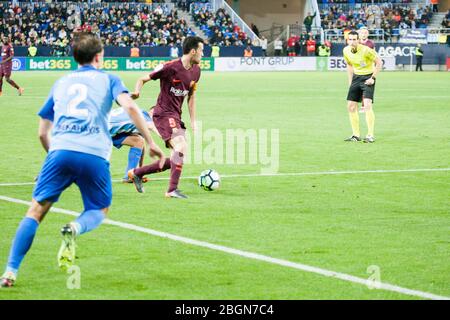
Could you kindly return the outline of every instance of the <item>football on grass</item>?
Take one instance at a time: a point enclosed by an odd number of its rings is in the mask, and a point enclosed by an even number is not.
[[[199,186],[208,191],[212,191],[218,189],[220,185],[220,177],[217,171],[210,169],[203,171],[198,178],[198,182]]]

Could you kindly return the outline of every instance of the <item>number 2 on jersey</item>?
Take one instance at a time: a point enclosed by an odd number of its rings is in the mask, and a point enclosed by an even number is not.
[[[76,96],[71,100],[69,102],[67,106],[67,110],[68,114],[74,117],[83,118],[87,118],[89,113],[88,109],[81,109],[77,107],[81,104],[85,99],[86,101],[88,89],[86,85],[82,84],[74,84],[69,87],[67,94],[71,96],[74,95]]]

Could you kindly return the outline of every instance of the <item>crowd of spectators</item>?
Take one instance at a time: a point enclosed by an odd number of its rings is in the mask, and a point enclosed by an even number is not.
[[[169,10],[164,4],[150,6],[146,4],[133,5],[129,4],[110,4],[102,2],[103,3],[79,3],[75,5],[63,2],[59,3],[28,3],[19,7],[12,3],[0,3],[0,33],[11,36],[15,46],[28,46],[32,45],[57,47],[68,45],[75,30],[88,30],[98,34],[102,37],[105,45],[120,46],[154,46],[174,44],[180,45],[186,36],[195,35],[184,19],[179,19],[177,10]]]
[[[233,22],[229,14],[222,8],[214,12],[207,6],[193,6],[191,12],[194,22],[208,37],[211,45],[226,46],[246,46],[251,44],[251,41],[245,32],[243,32],[239,26]]]
[[[322,28],[330,34],[334,33],[339,34],[345,30],[359,29],[364,26],[372,30],[376,30],[376,34],[382,32],[386,41],[392,41],[392,38],[399,35],[403,29],[407,29],[426,28],[432,18],[433,12],[430,6],[421,7],[417,9],[411,7],[407,5],[397,5],[390,3],[380,4],[363,5],[359,7],[352,7],[346,10],[342,6],[336,5],[329,6],[321,11],[321,18]]]
[[[375,4],[388,3],[407,4],[413,2],[410,0],[349,0],[318,0],[317,2],[320,4],[366,4],[377,3]]]
[[[429,23],[433,15],[431,7],[422,7],[418,9],[414,9],[407,6],[397,6],[370,5],[357,8],[346,10],[339,6],[331,6],[321,12],[322,27],[325,29],[344,29],[348,27],[352,29],[358,29],[362,26],[375,29],[393,28],[391,29],[425,28]]]

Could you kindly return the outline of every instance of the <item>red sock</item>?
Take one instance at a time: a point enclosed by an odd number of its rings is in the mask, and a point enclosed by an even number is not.
[[[2,91],[3,79],[3,77],[0,77],[0,93]]]
[[[16,89],[19,89],[19,86],[11,79],[7,79],[7,82]]]
[[[153,163],[149,165],[138,168],[135,169],[134,172],[137,176],[142,177],[147,174],[150,174],[164,171],[170,168],[171,168],[171,163],[170,159],[166,159],[162,169],[159,166],[159,160],[158,160]]]
[[[183,153],[178,153],[178,155],[177,156],[175,152],[175,155],[171,157],[171,172],[169,185],[168,194],[176,189],[177,189],[180,177],[182,172],[183,162]]]

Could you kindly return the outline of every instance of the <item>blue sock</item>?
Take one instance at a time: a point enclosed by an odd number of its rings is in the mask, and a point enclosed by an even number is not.
[[[16,234],[12,244],[6,270],[17,274],[18,270],[23,259],[31,246],[39,224],[35,219],[29,217],[25,217],[21,222],[16,232]]]
[[[128,165],[126,170],[125,173],[124,179],[128,179],[128,171],[137,167],[138,167],[139,163],[142,153],[142,149],[134,147],[131,147],[129,151],[128,158]]]
[[[75,223],[77,227],[77,235],[80,235],[93,230],[99,226],[102,222],[105,217],[105,214],[100,210],[87,210],[89,211],[84,211],[75,221]]]

